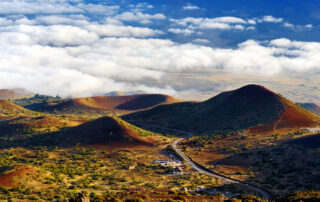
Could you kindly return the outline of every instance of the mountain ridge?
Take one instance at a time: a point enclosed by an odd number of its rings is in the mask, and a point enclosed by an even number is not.
[[[46,103],[48,102],[39,103],[30,105],[25,107],[36,111],[53,112],[61,112],[59,113],[68,112],[100,112],[120,114],[124,114],[129,113],[133,111],[145,110],[162,104],[169,104],[181,101],[171,96],[160,94],[135,94],[137,95],[115,96],[99,96],[69,99],[56,104]]]
[[[290,101],[286,100],[281,96],[262,86],[251,84],[232,91],[223,92],[203,102],[195,103],[191,102],[175,103],[177,104],[159,106],[152,109],[123,116],[124,119],[130,122],[130,120],[145,122],[151,122],[163,126],[178,129],[182,129],[193,132],[208,133],[228,133],[251,128],[260,125],[270,123],[280,118],[281,114],[288,112],[288,108],[294,111],[295,116],[302,116],[307,119],[319,119],[315,116],[308,113],[312,112],[298,110],[296,105],[295,105]],[[311,121],[311,120],[299,125],[306,127],[317,123],[315,121]],[[308,116],[303,116],[303,112],[309,114]]]

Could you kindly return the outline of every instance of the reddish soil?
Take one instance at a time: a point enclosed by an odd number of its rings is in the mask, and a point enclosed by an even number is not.
[[[10,97],[15,95],[15,91],[12,89],[0,89],[0,96],[5,97]]]
[[[276,128],[277,129],[285,128],[300,127],[309,127],[316,124],[316,122],[313,118],[311,114],[307,112],[305,113],[298,111],[297,107],[287,104],[287,108],[283,113],[280,118],[280,121],[277,123]]]
[[[36,172],[33,168],[26,165],[17,165],[14,170],[9,172],[5,174],[0,175],[0,186],[9,187],[7,188],[12,188],[21,186],[22,185],[14,181],[17,179],[27,175],[35,175],[36,173]]]
[[[30,122],[25,125],[32,126],[56,126],[61,125],[60,121],[57,119],[53,117],[40,117],[42,118],[37,118],[31,122]]]
[[[25,97],[32,96],[32,93],[25,90],[26,89],[21,89],[17,88],[15,89],[0,89],[0,97],[6,99],[10,98]]]
[[[116,109],[127,110],[136,110],[143,109],[156,106],[156,105],[163,104],[168,104],[172,103],[179,102],[179,100],[175,98],[166,95],[154,94],[155,95],[149,94],[139,94],[141,95],[119,96],[100,96],[85,98],[79,98],[75,99],[75,102],[80,105],[94,109],[103,110],[112,110]]]
[[[317,124],[317,120],[319,120],[319,117],[312,113],[302,108],[300,108],[286,99],[283,99],[286,108],[284,112],[282,112],[282,113],[278,119],[269,123],[257,126],[250,129],[250,132],[257,133],[262,133],[280,130],[283,129],[296,128],[307,127],[311,127]]]
[[[81,143],[85,145],[139,145],[152,146],[156,141],[158,137],[152,136],[144,137],[143,134],[147,132],[137,128],[130,124],[126,122],[121,120],[120,118],[107,116],[99,118],[69,129],[66,134],[70,141],[75,141]]]
[[[113,109],[117,106],[126,102],[129,100],[133,99],[135,96],[135,95],[131,96],[101,96],[86,98],[79,98],[75,99],[75,102],[81,105],[85,105],[84,106],[96,109],[105,110],[109,110]]]
[[[14,109],[18,111],[24,111],[25,109],[7,100],[0,100],[0,108],[10,109]]]

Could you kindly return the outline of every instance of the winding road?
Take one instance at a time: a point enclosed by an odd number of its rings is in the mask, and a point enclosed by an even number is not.
[[[210,176],[220,179],[224,182],[229,183],[234,183],[252,190],[260,194],[261,195],[263,200],[267,200],[269,201],[272,199],[271,198],[270,194],[266,191],[258,187],[244,183],[240,181],[229,178],[213,172],[203,168],[198,164],[196,163],[183,153],[177,146],[181,141],[185,140],[185,138],[181,138],[176,140],[172,143],[172,147],[179,156],[193,168],[200,173]]]
[[[186,138],[179,138],[172,143],[172,147],[177,154],[178,155],[187,163],[194,169],[198,172],[212,177],[220,179],[224,182],[227,183],[231,183],[238,184],[238,185],[249,189],[255,191],[255,192],[260,194],[262,199],[264,200],[271,201],[272,197],[270,193],[262,188],[258,187],[254,185],[239,181],[239,180],[232,179],[228,177],[219,174],[205,168],[191,159],[180,150],[177,146],[179,143],[186,139]],[[186,136],[187,138],[193,136],[192,135],[192,133],[186,131],[167,128],[155,124],[149,123],[139,123],[143,125],[148,125],[153,127],[157,127],[163,129],[174,132],[179,133]]]

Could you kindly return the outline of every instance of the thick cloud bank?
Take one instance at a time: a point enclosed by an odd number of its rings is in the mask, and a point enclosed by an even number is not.
[[[166,16],[160,13],[152,14],[143,13],[148,9],[152,9],[152,5],[134,5],[131,10],[120,12],[118,6],[84,4],[80,0],[68,1],[59,0],[43,1],[37,1],[1,1],[0,6],[0,12],[3,16],[0,20],[0,88],[23,87],[32,91],[54,95],[58,94],[64,96],[87,96],[116,90],[125,91],[141,90],[154,93],[158,92],[170,94],[176,94],[175,90],[169,86],[160,88],[152,85],[147,86],[141,84],[147,79],[156,80],[161,83],[162,78],[170,72],[181,72],[186,70],[207,68],[220,69],[236,73],[269,76],[275,75],[286,71],[299,72],[314,70],[320,70],[320,60],[318,56],[320,52],[320,43],[292,41],[284,38],[268,41],[259,41],[249,40],[239,44],[236,48],[216,48],[188,43],[180,44],[168,39],[158,38],[167,31],[144,26],[135,26],[126,24],[127,21],[133,21],[145,26],[155,21],[166,20]],[[258,21],[246,20],[234,17],[221,17],[213,19],[199,19],[191,18],[180,20],[168,20],[173,23],[182,26],[192,25],[189,32],[178,28],[172,28],[166,32],[171,32],[189,35],[194,33],[192,26],[201,29],[217,27],[223,29],[227,26],[231,29],[241,29],[245,26],[252,26]],[[97,20],[86,15],[91,12],[104,14]],[[259,20],[282,22],[283,20],[270,17],[265,17]],[[190,6],[184,10],[196,9]]]

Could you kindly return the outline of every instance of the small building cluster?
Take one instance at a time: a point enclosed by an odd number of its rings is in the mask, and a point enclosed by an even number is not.
[[[159,164],[164,167],[173,167],[173,168],[177,167],[182,166],[182,162],[177,160],[156,160],[152,163]]]
[[[307,132],[314,133],[320,133],[320,128],[307,128]]]
[[[158,164],[162,166],[163,167],[172,167],[174,169],[173,174],[177,175],[182,174],[183,174],[183,165],[181,161],[177,160],[156,160],[152,163],[157,164]]]

